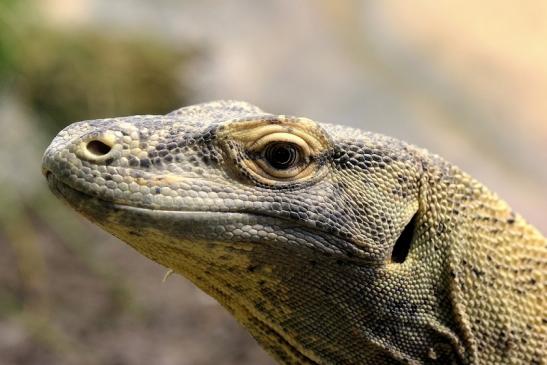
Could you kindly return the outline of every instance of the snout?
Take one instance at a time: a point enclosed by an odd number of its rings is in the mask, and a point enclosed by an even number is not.
[[[82,167],[82,163],[89,166],[102,165],[109,165],[119,158],[122,147],[120,143],[124,135],[119,131],[111,130],[107,127],[112,124],[110,120],[96,120],[73,123],[58,133],[46,150],[43,157],[42,164],[42,172],[46,178],[49,172],[61,178],[66,174],[66,170],[70,168],[78,168]]]

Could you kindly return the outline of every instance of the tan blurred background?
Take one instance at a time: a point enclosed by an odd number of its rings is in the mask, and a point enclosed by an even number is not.
[[[378,1],[298,0],[265,1],[83,0],[0,0],[0,364],[273,364],[265,354],[227,313],[183,278],[174,275],[162,284],[164,270],[77,216],[50,195],[40,171],[41,153],[55,133],[68,123],[82,119],[137,114],[164,114],[183,105],[220,98],[243,99],[257,104],[267,111],[304,116],[388,134],[421,145],[451,160],[495,190],[544,233],[547,229],[547,2],[539,0],[427,1]]]

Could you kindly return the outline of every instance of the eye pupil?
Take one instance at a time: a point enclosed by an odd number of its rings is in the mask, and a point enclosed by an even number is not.
[[[274,143],[266,148],[265,158],[271,166],[277,169],[287,169],[293,166],[297,162],[299,155],[297,147],[292,144],[288,143]]]

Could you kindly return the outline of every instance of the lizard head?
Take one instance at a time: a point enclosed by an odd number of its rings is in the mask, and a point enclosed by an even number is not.
[[[44,154],[43,170],[52,191],[80,213],[150,258],[183,274],[222,303],[278,358],[314,363],[335,353],[333,336],[349,343],[361,343],[372,336],[363,334],[360,322],[341,319],[357,315],[349,310],[353,301],[364,301],[363,296],[384,298],[381,292],[390,288],[370,285],[368,294],[355,294],[386,275],[387,266],[401,263],[396,244],[419,207],[420,165],[415,152],[404,143],[382,136],[300,118],[268,114],[249,104],[240,102],[213,102],[184,108],[163,116],[148,115],[87,121],[72,124],[59,133]],[[360,319],[372,320],[376,313],[373,308]],[[310,313],[322,321],[310,323]],[[385,303],[382,310],[398,311]]]

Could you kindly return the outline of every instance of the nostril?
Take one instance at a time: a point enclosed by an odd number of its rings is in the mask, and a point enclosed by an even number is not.
[[[87,151],[91,153],[93,155],[99,157],[103,156],[107,154],[111,151],[111,147],[103,142],[98,140],[92,140],[87,143],[86,146]]]

